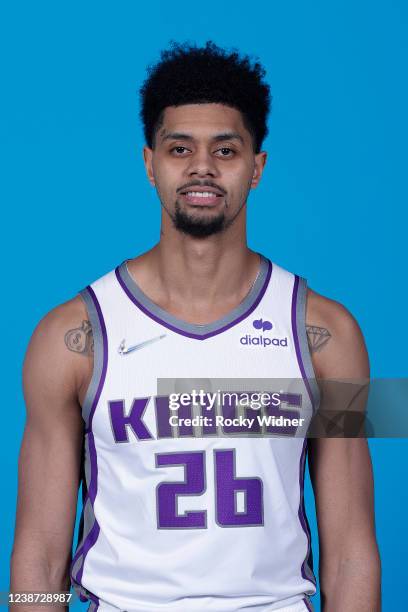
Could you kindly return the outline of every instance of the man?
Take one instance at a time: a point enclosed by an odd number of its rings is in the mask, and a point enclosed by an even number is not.
[[[366,348],[357,323],[343,306],[308,289],[304,280],[249,249],[246,242],[246,206],[248,193],[259,184],[267,157],[262,149],[271,97],[260,65],[208,43],[202,48],[174,45],[151,70],[140,94],[146,142],[144,158],[148,179],[157,191],[162,206],[161,239],[150,251],[123,263],[41,320],[32,337],[24,363],[24,386],[28,417],[21,451],[16,531],[12,559],[12,591],[59,591],[69,588],[69,580],[92,609],[140,611],[300,611],[313,609],[309,598],[317,591],[311,563],[310,536],[303,506],[303,475],[307,449],[315,495],[320,543],[320,583],[324,612],[374,612],[379,610],[379,559],[374,530],[372,472],[365,439],[306,439],[302,429],[283,431],[236,425],[237,405],[199,406],[198,415],[209,419],[192,424],[197,406],[191,400],[173,412],[164,386],[171,378],[174,390],[184,391],[183,381],[204,381],[203,386],[214,390],[214,379],[296,380],[301,393],[279,392],[276,414],[313,415],[320,399],[315,379],[368,378],[369,370]],[[83,512],[78,544],[71,560],[71,549],[79,479],[83,479]]]

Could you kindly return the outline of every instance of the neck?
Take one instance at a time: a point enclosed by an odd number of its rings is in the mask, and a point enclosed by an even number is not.
[[[240,303],[249,292],[259,271],[260,261],[258,254],[247,248],[245,234],[240,237],[214,236],[201,240],[182,235],[177,231],[178,244],[166,238],[166,234],[162,235],[160,242],[149,251],[128,262],[129,271],[141,289],[152,301],[176,316],[192,322],[206,323],[221,317]]]

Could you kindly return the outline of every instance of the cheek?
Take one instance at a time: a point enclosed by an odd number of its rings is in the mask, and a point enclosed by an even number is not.
[[[232,162],[228,164],[221,168],[223,175],[233,182],[242,184],[247,182],[249,176],[252,175],[253,169],[253,164],[251,160],[241,156]]]
[[[157,184],[160,188],[162,192],[171,193],[175,193],[178,187],[182,186],[182,178],[180,178],[180,169],[175,164],[167,163],[163,160],[159,160],[153,167],[155,179]]]
[[[156,184],[157,188],[162,192],[166,191],[169,179],[168,175],[165,169],[162,164],[153,165],[153,171]]]
[[[228,169],[223,175],[224,183],[230,196],[240,197],[242,194],[246,194],[251,183],[253,175],[252,168],[249,168],[247,164],[241,164],[237,167]]]

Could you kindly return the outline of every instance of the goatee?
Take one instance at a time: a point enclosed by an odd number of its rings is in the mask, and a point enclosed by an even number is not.
[[[227,225],[224,212],[222,212],[216,217],[208,219],[195,217],[185,212],[180,206],[179,202],[176,201],[175,208],[175,213],[172,217],[175,227],[182,232],[196,238],[204,238],[221,232],[225,230]]]

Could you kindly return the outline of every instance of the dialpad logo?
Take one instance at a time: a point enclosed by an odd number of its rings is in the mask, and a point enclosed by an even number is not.
[[[271,322],[266,320],[260,319],[258,319],[253,321],[253,326],[256,330],[260,330],[264,331],[271,330],[273,326]]]
[[[288,342],[287,337],[281,338],[275,336],[265,335],[262,333],[258,335],[247,334],[241,337],[240,340],[241,345],[248,346],[261,346],[265,347],[269,346],[282,347],[288,347]],[[264,332],[271,331],[273,328],[273,324],[268,320],[266,320],[262,319],[257,319],[252,322],[254,329]]]

